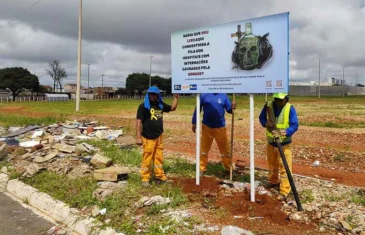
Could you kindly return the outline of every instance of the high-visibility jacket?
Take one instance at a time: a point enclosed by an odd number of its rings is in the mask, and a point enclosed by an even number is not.
[[[290,103],[286,103],[286,104],[282,109],[278,117],[276,117],[275,116],[273,105],[273,103],[274,102],[270,101],[266,104],[270,107],[270,111],[273,118],[274,116],[275,118],[274,122],[275,121],[276,128],[280,130],[286,130],[288,127],[289,129],[289,117],[291,105]],[[266,130],[266,135],[268,143],[272,143],[276,141],[275,140],[273,134],[268,130]],[[280,137],[280,142],[283,143],[291,141],[291,136],[287,136],[283,137]],[[267,114],[267,118],[269,119],[269,114]]]

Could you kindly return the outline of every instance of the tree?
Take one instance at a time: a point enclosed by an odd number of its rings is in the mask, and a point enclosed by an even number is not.
[[[125,88],[120,88],[114,93],[117,95],[127,95],[128,94],[128,90]]]
[[[132,73],[134,74],[129,74],[126,80],[126,88],[128,91],[128,93],[133,94],[137,91],[137,94],[141,95],[144,91],[148,89],[149,83],[149,75],[145,73],[139,74],[141,73]],[[165,90],[167,94],[171,94],[171,78],[167,79],[163,78],[159,76],[155,76],[151,77],[151,85],[159,87],[161,90]]]
[[[62,79],[67,77],[67,74],[65,68],[62,67],[60,62],[58,60],[54,60],[49,63],[49,69],[46,69],[47,74],[51,76],[54,81],[54,86],[53,90],[55,91],[56,85],[57,83],[59,87],[62,92]]]
[[[37,89],[33,91],[37,93],[38,96],[38,93],[44,94],[48,92],[48,90],[44,85],[40,85],[38,89]]]
[[[13,101],[15,101],[16,97],[22,92],[27,89],[28,90],[33,92],[39,89],[39,81],[37,76],[33,74],[31,74],[28,70],[21,67],[10,67],[12,68],[8,68],[0,69],[0,89],[4,89],[8,88],[11,92],[13,97]]]

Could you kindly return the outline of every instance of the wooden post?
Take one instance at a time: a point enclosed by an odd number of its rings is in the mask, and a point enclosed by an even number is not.
[[[230,151],[230,180],[234,179],[233,178],[233,165],[232,167],[233,161],[233,145],[234,129],[234,110],[232,107],[232,114],[231,131],[231,142],[230,146],[231,144]],[[232,103],[233,105],[235,102],[235,94],[233,94]]]

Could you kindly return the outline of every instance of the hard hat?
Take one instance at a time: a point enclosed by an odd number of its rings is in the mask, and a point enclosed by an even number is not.
[[[288,94],[284,93],[275,93],[273,96],[274,100],[275,98],[280,99],[285,99],[285,96],[286,98]]]

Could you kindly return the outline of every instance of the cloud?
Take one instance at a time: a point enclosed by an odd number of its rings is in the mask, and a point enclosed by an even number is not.
[[[346,67],[347,78],[354,81],[357,72],[359,81],[365,82],[365,58],[362,53],[365,49],[365,29],[362,24],[365,20],[365,8],[362,1],[330,0],[299,0],[295,1],[287,0],[276,1],[262,0],[253,1],[245,0],[213,0],[209,1],[199,0],[192,1],[164,0],[122,0],[83,0],[83,55],[82,80],[87,79],[87,64],[90,64],[90,86],[101,85],[101,74],[106,74],[104,84],[116,86],[123,85],[128,74],[134,72],[149,72],[150,64],[150,55],[154,56],[152,60],[152,73],[167,77],[171,77],[170,34],[176,31],[225,23],[255,17],[289,11],[290,17],[291,56],[290,73],[293,79],[318,80],[318,59],[321,58],[321,75],[326,73],[341,76],[342,67]],[[34,0],[17,0],[7,1],[1,0],[0,15],[0,61],[3,66],[25,66],[40,77],[42,83],[52,84],[51,79],[46,76],[44,71],[52,59],[59,59],[67,70],[70,77],[63,82],[76,82],[78,22],[78,1],[70,0],[44,0],[13,23],[7,24],[22,13],[33,4]]]

